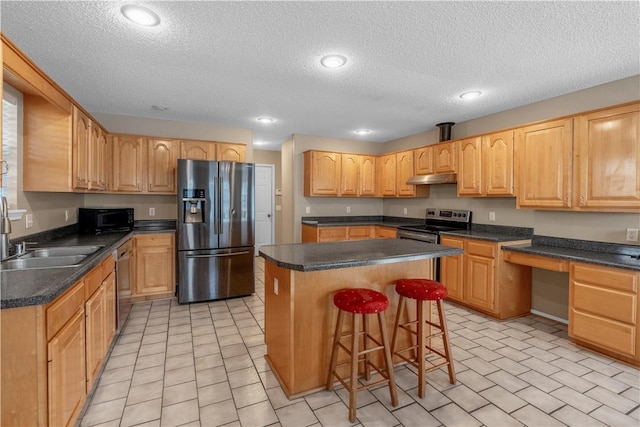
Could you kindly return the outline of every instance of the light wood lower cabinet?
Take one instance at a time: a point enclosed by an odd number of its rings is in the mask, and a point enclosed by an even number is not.
[[[325,242],[355,240],[362,240],[380,238],[396,238],[396,229],[392,227],[386,227],[374,225],[346,226],[319,227],[317,226],[302,224],[302,243]]]
[[[640,273],[631,271],[580,263],[571,263],[570,270],[569,309],[569,335],[577,342],[636,365],[640,364],[640,333],[638,329],[638,313],[640,306],[638,295],[638,287],[640,283]]]
[[[531,267],[505,263],[501,246],[528,243],[530,240],[495,243],[473,239],[460,238],[449,236],[442,236],[441,244],[461,248],[465,251],[462,255],[441,258],[441,281],[447,288],[450,299],[457,302],[483,312],[499,319],[504,319],[529,313],[531,308]]]
[[[115,279],[113,257],[110,256],[50,304],[0,310],[0,323],[2,330],[1,364],[1,426],[68,426],[73,425],[95,381],[95,376],[100,370],[115,333]]]
[[[131,290],[132,300],[144,299],[147,297],[172,297],[175,293],[175,235],[172,233],[159,233],[155,234],[148,234],[136,235],[134,243],[136,268],[135,266],[136,276],[135,283]]]

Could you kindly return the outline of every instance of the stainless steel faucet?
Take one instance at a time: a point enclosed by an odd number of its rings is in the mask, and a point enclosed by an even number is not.
[[[0,259],[6,259],[9,255],[9,236],[11,232],[11,223],[9,218],[8,203],[6,197],[2,196],[2,207],[0,215]]]

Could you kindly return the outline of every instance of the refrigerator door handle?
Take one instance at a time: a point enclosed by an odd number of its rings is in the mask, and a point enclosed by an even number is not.
[[[202,255],[186,255],[186,258],[210,258],[221,257],[236,256],[249,254],[249,251],[241,251],[243,252],[238,252],[223,254]]]
[[[214,193],[213,197],[215,206],[216,207],[212,206],[212,212],[214,212],[213,234],[216,235],[220,234],[220,210],[221,202],[220,195],[221,191],[220,186],[220,177],[213,177],[214,187]]]

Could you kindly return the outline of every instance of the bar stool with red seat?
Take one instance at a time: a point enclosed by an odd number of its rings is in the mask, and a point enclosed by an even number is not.
[[[334,338],[326,390],[332,390],[334,375],[349,392],[349,419],[351,423],[355,422],[356,414],[356,402],[357,392],[386,383],[388,384],[391,397],[391,403],[395,407],[398,403],[393,374],[393,365],[391,357],[391,351],[386,330],[384,312],[388,307],[389,303],[388,298],[382,293],[368,288],[354,288],[339,290],[334,296],[334,305],[339,309]],[[381,379],[358,387],[358,368],[360,362],[364,362],[364,376],[366,380],[370,380],[370,367],[374,368],[382,377]],[[370,335],[366,315],[377,314],[378,321],[382,342]],[[381,349],[384,354],[384,368],[382,369],[371,362],[370,353]],[[350,377],[348,383],[339,375],[335,368],[350,364]],[[352,330],[342,333],[342,327],[345,313],[352,313]],[[339,348],[343,350],[351,357],[349,361],[337,364]],[[350,337],[351,347],[342,344],[341,339]],[[363,336],[363,350],[359,349],[359,337]],[[360,331],[360,313],[362,317],[362,331]],[[369,348],[369,341],[377,345]]]
[[[451,385],[456,383],[455,375],[447,329],[443,304],[443,299],[447,297],[447,288],[437,281],[417,278],[419,279],[401,279],[396,282],[396,293],[400,295],[392,340],[392,354],[411,364],[418,369],[418,377],[419,381],[418,394],[420,398],[424,398],[425,382],[425,374],[442,366],[447,365]],[[407,298],[416,300],[417,319],[400,324],[400,318],[404,311]],[[418,336],[414,345],[400,349],[396,349],[398,333],[401,329]],[[428,315],[431,308],[430,301],[436,301],[439,319],[439,325],[430,321]],[[425,360],[427,349],[445,359],[439,363]],[[431,338],[442,336],[444,353],[439,349],[433,348]],[[439,332],[429,334],[426,325],[436,328]],[[402,353],[412,349],[415,357],[411,358]],[[417,324],[416,331],[411,327]]]

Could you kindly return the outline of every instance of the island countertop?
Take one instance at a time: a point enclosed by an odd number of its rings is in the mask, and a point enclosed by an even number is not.
[[[462,254],[462,249],[404,239],[374,239],[355,241],[293,244],[262,246],[258,252],[262,257],[280,267],[304,272],[335,269],[427,259]]]

